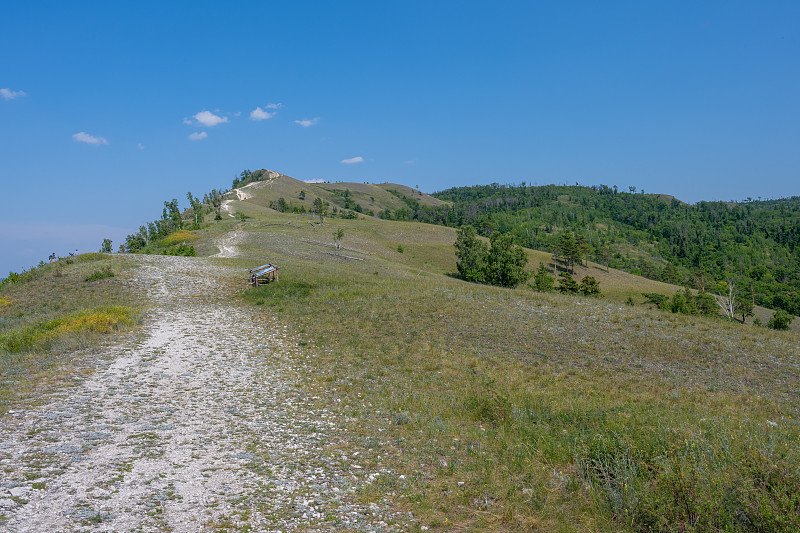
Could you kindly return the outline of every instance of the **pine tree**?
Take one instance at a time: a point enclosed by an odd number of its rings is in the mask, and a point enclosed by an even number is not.
[[[548,292],[553,291],[555,279],[549,275],[549,269],[540,261],[539,267],[534,276],[534,289],[541,292]]]
[[[580,292],[584,295],[589,296],[600,296],[601,294],[599,283],[594,277],[586,275],[581,281],[579,288]]]
[[[570,294],[577,294],[580,288],[578,283],[574,279],[570,273],[566,271],[559,273],[559,283],[558,290],[563,293]]]

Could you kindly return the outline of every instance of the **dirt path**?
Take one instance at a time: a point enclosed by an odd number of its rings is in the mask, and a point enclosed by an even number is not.
[[[225,234],[214,240],[215,245],[221,250],[212,257],[230,258],[237,257],[239,253],[237,246],[246,242],[247,234],[238,228]]]
[[[332,409],[314,408],[296,384],[299,373],[307,371],[295,343],[286,338],[284,326],[225,301],[222,289],[240,281],[241,273],[208,263],[204,258],[143,257],[137,284],[154,302],[143,332],[105,350],[92,376],[79,385],[14,410],[0,420],[0,529],[11,531],[198,531],[214,529],[262,531],[389,531],[406,529],[378,505],[353,504],[353,494],[366,482],[391,472],[370,472],[356,464],[353,458],[332,453],[346,423]]]

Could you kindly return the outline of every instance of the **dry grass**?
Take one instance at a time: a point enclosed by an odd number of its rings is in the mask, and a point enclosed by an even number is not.
[[[137,308],[143,305],[126,289],[131,280],[133,265],[122,256],[98,254],[85,254],[31,270],[23,274],[19,282],[3,285],[1,298],[6,303],[0,307],[0,414],[4,413],[11,405],[34,390],[40,390],[47,384],[56,385],[77,371],[82,362],[76,351],[83,353],[102,342],[108,333],[129,328],[139,320]],[[111,270],[112,266],[116,276],[87,282],[94,272]]]
[[[406,186],[385,183],[375,184],[341,182],[309,184],[287,176],[283,176],[273,181],[255,182],[244,187],[245,193],[251,197],[242,203],[246,203],[268,208],[270,201],[276,201],[281,197],[295,206],[304,206],[307,211],[311,210],[314,200],[319,197],[333,205],[341,205],[343,200],[339,194],[349,189],[352,200],[361,205],[364,210],[371,210],[376,213],[385,209],[395,210],[408,207],[403,200],[388,191],[394,190],[425,205],[441,205],[445,202]],[[301,190],[306,193],[304,200],[300,199]],[[231,193],[230,198],[236,198],[235,193]]]
[[[779,531],[798,527],[798,429],[800,377],[796,364],[800,349],[797,336],[710,318],[680,316],[621,303],[644,292],[674,293],[678,288],[590,265],[588,272],[598,278],[607,297],[599,300],[467,284],[455,278],[452,229],[409,223],[331,220],[314,230],[301,218],[254,211],[245,228],[251,236],[238,263],[244,267],[270,260],[281,265],[281,283],[248,292],[251,300],[267,313],[276,313],[294,325],[296,334],[317,351],[316,368],[308,386],[323,398],[342,398],[365,427],[389,436],[392,443],[380,452],[404,477],[374,488],[417,514],[424,525],[460,530],[620,531],[739,530]],[[342,253],[363,258],[364,262],[328,255],[331,234],[339,226],[345,230]],[[531,251],[532,258],[550,258]]]
[[[174,246],[172,245],[187,243],[191,243],[197,240],[198,236],[189,231],[185,230],[180,230],[170,234],[161,240],[160,244],[165,247]]]

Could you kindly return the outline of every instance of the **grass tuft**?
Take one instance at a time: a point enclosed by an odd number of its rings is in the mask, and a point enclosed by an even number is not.
[[[16,329],[0,334],[0,352],[11,353],[18,353],[31,350],[45,350],[49,348],[57,341],[69,336],[80,336],[88,333],[99,334],[109,333],[114,330],[137,323],[140,319],[139,313],[132,308],[120,306],[111,306],[103,308],[78,311],[59,318]]]
[[[113,272],[109,266],[107,266],[102,269],[94,271],[94,272],[85,278],[85,282],[90,282],[102,279],[110,278],[115,276],[114,272]]]

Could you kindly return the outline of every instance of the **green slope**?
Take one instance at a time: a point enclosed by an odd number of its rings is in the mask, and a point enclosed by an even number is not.
[[[338,209],[358,212],[366,214],[371,212],[373,216],[382,211],[395,211],[408,208],[408,204],[403,198],[411,198],[420,205],[436,207],[447,203],[406,186],[387,183],[375,184],[343,182],[321,183],[307,183],[276,172],[262,169],[251,173],[243,186],[238,187],[239,193],[234,190],[225,196],[232,199],[248,195],[247,202],[265,207],[277,207],[279,200],[283,198],[289,211],[301,208],[309,213],[312,209],[315,199],[320,198],[329,204],[331,212],[334,206]]]
[[[242,223],[229,219],[214,223],[197,233],[208,244],[234,229],[245,234],[238,258],[228,259],[244,268],[271,261],[281,266],[280,283],[241,292],[257,311],[282,318],[309,353],[308,394],[345,401],[361,428],[354,441],[378,454],[379,466],[395,468],[399,476],[364,493],[365,499],[388,494],[398,506],[413,511],[424,526],[467,531],[671,531],[676,530],[784,531],[799,528],[800,460],[796,444],[800,435],[800,376],[796,364],[800,348],[796,333],[771,331],[712,318],[686,317],[621,303],[629,295],[659,291],[671,295],[678,287],[590,264],[586,272],[597,276],[607,297],[600,300],[468,284],[453,277],[455,230],[440,226],[366,218],[309,225],[310,215],[279,213],[249,199],[234,204],[250,217]],[[345,232],[341,250],[333,249],[333,233],[340,228]],[[529,251],[532,262],[549,261],[548,253]]]

